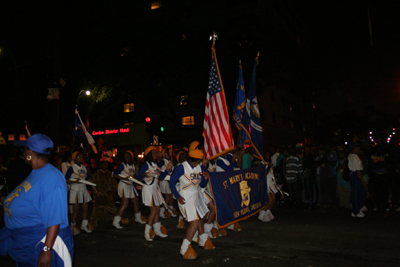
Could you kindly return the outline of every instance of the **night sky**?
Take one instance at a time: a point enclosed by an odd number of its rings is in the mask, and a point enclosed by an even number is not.
[[[162,98],[166,93],[181,95],[187,91],[198,99],[194,102],[202,105],[205,99],[211,56],[209,36],[214,30],[218,33],[217,54],[229,106],[233,106],[234,92],[236,87],[238,59],[242,60],[246,84],[248,84],[256,52],[261,51],[258,77],[266,81],[266,85],[279,84],[294,86],[300,90],[315,89],[321,116],[342,112],[346,102],[349,108],[361,113],[370,106],[383,113],[399,113],[400,84],[399,51],[400,39],[399,4],[375,2],[370,3],[373,44],[371,48],[366,3],[350,3],[346,1],[273,1],[237,1],[162,1],[163,5],[159,10],[150,11],[151,1],[101,1],[54,1],[50,4],[33,1],[3,1],[0,13],[0,45],[3,49],[0,58],[0,84],[1,88],[0,109],[0,130],[5,134],[23,132],[23,121],[27,119],[34,131],[46,131],[55,117],[56,101],[46,101],[47,88],[54,86],[61,88],[60,115],[62,124],[72,116],[79,91],[95,84],[111,85],[131,93],[136,100],[143,88],[152,88],[151,95]],[[242,7],[257,4],[266,7],[247,14]],[[58,83],[60,78],[64,78],[68,85],[62,89]],[[16,72],[10,51],[18,68]],[[182,41],[182,33],[188,38]],[[144,93],[143,99],[150,97]]]

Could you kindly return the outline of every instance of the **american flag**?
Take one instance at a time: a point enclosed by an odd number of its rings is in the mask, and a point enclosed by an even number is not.
[[[229,118],[223,86],[220,75],[216,57],[215,49],[213,46],[212,51],[212,64],[209,79],[209,83],[206,101],[203,129],[204,141],[204,153],[206,158],[210,160],[219,156],[233,149],[234,147],[231,129],[229,122]]]

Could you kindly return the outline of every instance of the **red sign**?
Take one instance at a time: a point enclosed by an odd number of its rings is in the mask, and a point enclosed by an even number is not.
[[[102,135],[107,134],[105,135],[112,134],[125,133],[129,133],[130,129],[128,128],[120,128],[118,129],[107,129],[104,131],[92,131],[92,135],[96,136],[97,135]]]

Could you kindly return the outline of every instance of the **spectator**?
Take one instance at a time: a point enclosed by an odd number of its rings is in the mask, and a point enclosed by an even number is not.
[[[301,206],[300,183],[300,176],[302,172],[302,166],[301,162],[299,158],[296,154],[296,150],[292,147],[289,151],[289,156],[286,160],[286,166],[285,170],[286,174],[286,179],[287,187],[289,195],[290,203],[292,205],[296,205],[299,207]]]
[[[337,189],[339,200],[339,207],[341,208],[350,209],[350,191],[351,189],[350,182],[343,179],[342,174],[345,168],[346,164],[348,164],[344,150],[340,150],[338,153],[338,159],[335,170],[336,170],[337,178]]]
[[[321,169],[321,177],[320,182],[321,186],[322,200],[325,208],[327,208],[335,204],[336,204],[336,177],[335,168],[337,160],[337,155],[328,144],[325,148],[325,151],[323,155]]]

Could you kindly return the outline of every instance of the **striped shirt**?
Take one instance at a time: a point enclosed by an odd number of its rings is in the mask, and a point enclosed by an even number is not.
[[[295,156],[289,156],[286,160],[286,181],[289,183],[297,181],[298,175],[298,174],[302,173],[302,165],[300,160],[299,157]]]

